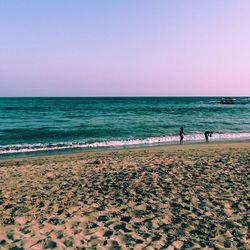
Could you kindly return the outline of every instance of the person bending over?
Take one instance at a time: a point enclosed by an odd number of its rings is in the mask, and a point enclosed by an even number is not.
[[[212,137],[213,132],[211,131],[205,131],[204,136],[205,134],[206,143],[210,142],[209,141],[208,137]]]

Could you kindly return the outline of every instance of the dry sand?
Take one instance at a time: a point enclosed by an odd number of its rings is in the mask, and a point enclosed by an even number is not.
[[[204,144],[148,148],[70,155],[31,158],[15,160],[0,161],[0,249],[138,249],[250,249],[249,230],[250,220],[249,215],[250,193],[249,187],[250,143],[231,143],[219,144]]]

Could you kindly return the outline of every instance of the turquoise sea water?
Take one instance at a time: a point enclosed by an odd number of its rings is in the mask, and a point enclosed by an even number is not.
[[[221,98],[215,97],[100,97],[92,98],[80,97],[78,98],[0,98],[0,157],[29,153],[48,152],[66,152],[70,150],[76,150],[97,149],[109,147],[119,147],[163,143],[177,144],[179,140],[178,134],[180,127],[184,127],[185,134],[185,142],[204,141],[204,132],[209,129],[215,132],[211,140],[250,139],[250,101],[243,98],[237,98],[239,104],[231,105],[225,105],[217,103]]]

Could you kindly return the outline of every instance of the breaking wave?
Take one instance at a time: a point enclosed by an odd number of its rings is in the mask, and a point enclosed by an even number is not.
[[[53,151],[73,149],[85,149],[112,148],[116,148],[130,146],[136,146],[164,144],[176,144],[180,141],[178,136],[162,136],[160,137],[153,137],[142,139],[118,140],[99,141],[95,142],[88,143],[78,142],[70,142],[52,143],[44,144],[40,143],[32,144],[17,144],[0,146],[0,154],[7,154],[24,153],[46,151]],[[241,140],[250,139],[250,133],[214,133],[210,140],[214,141]],[[204,134],[192,134],[188,135],[185,135],[185,142],[195,142],[204,141]]]

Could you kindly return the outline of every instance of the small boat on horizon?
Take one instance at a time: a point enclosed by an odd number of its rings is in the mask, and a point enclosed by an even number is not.
[[[221,98],[221,100],[217,103],[224,104],[236,104],[237,100],[234,98],[228,97],[225,97]]]

